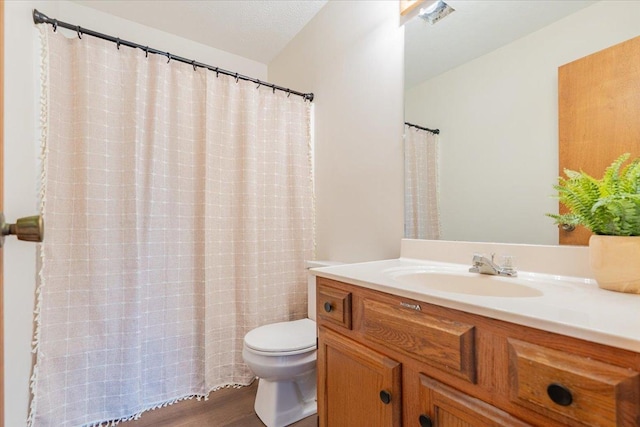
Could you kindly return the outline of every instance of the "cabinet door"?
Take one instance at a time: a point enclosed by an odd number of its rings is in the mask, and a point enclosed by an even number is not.
[[[385,356],[327,329],[320,327],[318,354],[318,403],[319,425],[323,427],[401,427],[401,364]]]
[[[472,397],[421,374],[420,377],[420,399],[423,411],[419,419],[407,424],[425,427],[524,427],[530,425],[487,403]]]

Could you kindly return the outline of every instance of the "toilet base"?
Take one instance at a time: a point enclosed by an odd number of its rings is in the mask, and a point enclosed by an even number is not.
[[[260,379],[254,407],[256,413],[263,423],[268,427],[284,427],[316,413],[317,407],[315,388],[315,370],[307,380],[298,378],[298,381],[276,381],[276,382]]]

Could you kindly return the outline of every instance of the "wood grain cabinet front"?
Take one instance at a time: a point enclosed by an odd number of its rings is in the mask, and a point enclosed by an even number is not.
[[[631,427],[640,425],[640,375],[635,371],[568,353],[562,352],[514,339],[509,339],[509,361],[510,397],[512,401],[542,414],[550,418],[571,426]]]
[[[352,318],[351,313],[351,292],[347,291],[331,286],[331,281],[319,278],[317,282],[317,317],[321,320],[347,329],[351,329]]]
[[[424,375],[420,375],[420,401],[423,411],[415,422],[408,424],[423,427],[530,427],[532,426],[495,407],[479,399],[470,396]]]
[[[475,382],[475,362],[474,329],[473,325],[427,314],[420,310],[420,305],[400,302],[392,303],[379,301],[371,299],[363,299],[362,329],[365,337],[375,342],[388,346],[409,356],[420,360],[473,383]]]
[[[318,348],[318,403],[319,425],[323,427],[401,427],[401,364],[394,360],[354,342],[330,330],[321,327]]]
[[[527,427],[640,427],[640,353],[621,349],[414,300],[328,279],[318,280],[317,290],[319,335],[318,358],[318,403],[319,425],[325,427]]]

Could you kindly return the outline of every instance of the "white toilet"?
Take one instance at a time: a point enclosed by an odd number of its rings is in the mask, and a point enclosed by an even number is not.
[[[317,412],[316,393],[316,363],[317,337],[315,297],[315,276],[308,275],[308,319],[277,323],[262,326],[250,331],[244,338],[243,357],[245,362],[259,378],[258,390],[254,407],[257,415],[267,427],[284,427]],[[327,266],[337,264],[334,262],[309,261],[306,268]]]

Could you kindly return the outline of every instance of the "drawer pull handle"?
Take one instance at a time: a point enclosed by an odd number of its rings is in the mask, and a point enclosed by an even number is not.
[[[566,387],[560,384],[552,383],[547,387],[547,393],[551,400],[555,403],[562,406],[568,406],[572,404],[573,399],[571,391]]]
[[[431,418],[427,415],[421,414],[419,417],[419,423],[420,427],[432,427],[433,425]]]
[[[324,305],[324,310],[328,313],[332,311],[333,309],[333,308],[330,302],[325,302]]]
[[[383,390],[379,392],[380,399],[385,405],[390,403],[391,401],[391,395],[388,391],[384,390]]]

